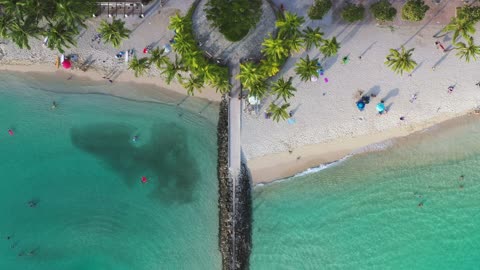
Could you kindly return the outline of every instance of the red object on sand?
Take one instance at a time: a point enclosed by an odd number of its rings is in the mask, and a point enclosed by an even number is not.
[[[147,182],[147,178],[144,176],[142,176],[141,181],[142,183],[146,183]]]
[[[13,136],[14,134],[14,133],[10,128],[8,131],[9,135]]]
[[[67,69],[71,68],[71,64],[70,60],[66,59],[67,60],[64,60],[62,64],[63,68]]]
[[[144,55],[145,54],[148,53],[148,49],[146,46],[143,50]]]

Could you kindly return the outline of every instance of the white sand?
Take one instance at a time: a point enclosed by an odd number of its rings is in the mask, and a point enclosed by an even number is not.
[[[433,36],[443,27],[442,22],[446,22],[458,1],[447,1],[447,6],[434,18],[434,12],[441,8],[429,11],[428,17],[433,19],[410,25],[406,23],[392,32],[389,28],[379,27],[372,22],[351,25],[337,24],[322,25],[318,22],[307,21],[304,26],[320,26],[330,37],[335,36],[342,45],[338,56],[330,58],[322,64],[326,67],[325,75],[316,82],[300,82],[294,71],[294,64],[300,57],[304,57],[308,53],[303,52],[291,57],[281,75],[294,77],[293,83],[298,89],[295,97],[291,101],[291,108],[295,110],[295,125],[284,122],[277,123],[263,118],[263,114],[244,114],[242,126],[242,146],[255,182],[263,182],[288,176],[313,166],[339,159],[357,148],[393,137],[403,136],[417,130],[468,112],[480,105],[480,87],[475,85],[480,79],[478,73],[480,62],[467,63],[455,56],[455,50],[445,54],[435,48]],[[418,67],[410,77],[405,74],[401,76],[395,74],[383,64],[390,48],[399,48],[403,43],[407,48],[415,48],[413,59],[418,63]],[[379,94],[366,107],[365,111],[361,112],[356,108],[354,95],[360,89],[367,93],[371,90]],[[388,114],[379,116],[374,106],[383,98],[389,110]],[[450,46],[452,34],[439,39],[446,47]],[[322,57],[315,48],[308,52],[311,57]],[[413,103],[408,102],[413,93],[418,93],[418,99]],[[340,60],[347,54],[351,61],[345,65]],[[452,85],[456,85],[453,94],[447,94],[447,88]],[[475,35],[476,43],[480,42],[480,35]],[[266,100],[262,112],[268,105],[270,100]],[[330,82],[323,82],[326,76]],[[332,21],[327,18],[322,23]],[[405,117],[404,121],[399,120],[401,116]]]
[[[101,78],[107,74],[114,82],[134,82],[154,85],[164,89],[186,94],[186,90],[175,80],[170,85],[166,84],[163,77],[156,68],[152,68],[148,74],[142,77],[135,78],[132,72],[128,70],[124,59],[118,60],[114,57],[118,52],[130,49],[135,49],[137,57],[141,58],[146,56],[142,51],[144,47],[151,44],[162,47],[173,37],[173,32],[168,29],[169,17],[178,12],[185,14],[194,0],[185,0],[183,1],[168,1],[167,5],[161,8],[157,5],[153,5],[153,9],[142,19],[135,17],[125,18],[127,28],[132,30],[130,37],[122,43],[119,49],[115,49],[109,44],[91,42],[102,19],[113,20],[107,18],[105,14],[98,18],[87,21],[88,28],[82,31],[77,40],[77,46],[65,50],[65,55],[73,53],[79,55],[79,64],[93,61],[88,71],[84,72],[77,68],[72,70],[63,70],[60,74],[54,65],[56,57],[61,54],[42,46],[42,40],[30,39],[31,50],[21,50],[12,42],[6,40],[0,44],[0,70],[52,73],[59,75],[67,73],[76,77],[85,77],[95,80],[102,80],[109,84],[108,80]],[[206,88],[200,93],[196,93],[195,96],[215,101],[219,101],[221,97],[214,89]],[[152,91],[160,91],[160,89],[153,89]],[[169,55],[173,58],[173,52]]]

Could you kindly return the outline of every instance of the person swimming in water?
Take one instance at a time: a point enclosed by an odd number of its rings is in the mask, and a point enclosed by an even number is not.
[[[37,206],[38,202],[37,200],[30,200],[28,203],[29,207],[33,208]]]
[[[58,104],[54,101],[53,100],[51,108],[52,110],[56,109],[57,105]]]
[[[135,142],[138,140],[138,136],[136,134],[134,137],[133,135],[132,141]]]

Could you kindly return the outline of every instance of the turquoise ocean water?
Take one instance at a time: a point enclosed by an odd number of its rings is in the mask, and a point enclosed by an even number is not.
[[[95,91],[95,87],[114,87],[119,90],[137,91],[128,85],[99,86],[44,80],[35,80],[25,75],[1,74],[0,82],[0,269],[11,270],[88,270],[205,269],[219,269],[217,195],[216,164],[216,120],[218,108],[204,101],[187,100],[181,106],[144,102],[136,102],[104,95],[88,94],[57,93],[44,90]],[[58,105],[55,110],[49,109],[54,99]],[[143,185],[140,180],[145,175],[149,181]],[[29,207],[28,201],[34,201],[37,207]],[[10,137],[7,129],[12,129],[16,134]],[[194,111],[183,110],[182,107],[193,107]],[[131,140],[134,135],[138,136],[137,143]]]
[[[480,119],[466,117],[448,124],[440,125],[422,134],[396,141],[395,146],[387,151],[357,155],[341,163],[321,171],[274,184],[257,187],[254,193],[253,249],[251,259],[251,269],[462,269],[480,269]]]

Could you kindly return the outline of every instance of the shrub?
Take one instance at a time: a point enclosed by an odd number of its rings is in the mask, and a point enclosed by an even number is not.
[[[331,0],[315,0],[314,4],[309,8],[308,12],[308,16],[312,19],[317,20],[321,20],[326,13],[331,9],[332,5],[332,4]]]
[[[429,6],[425,4],[423,0],[408,0],[406,4],[403,6],[402,11],[402,19],[410,21],[420,21],[425,17],[425,13],[429,10]]]
[[[393,21],[393,20],[396,15],[397,11],[391,4],[388,0],[381,0],[371,5],[370,9],[372,13],[376,20],[383,22],[388,21]]]
[[[359,5],[351,4],[353,3],[348,3],[344,8],[341,14],[342,18],[346,21],[351,23],[354,22],[358,21],[363,20],[364,16],[365,10],[364,6],[360,4]]]
[[[461,8],[460,8],[457,14],[457,17],[460,19],[466,19],[467,21],[471,21],[474,23],[480,21],[480,6],[465,6]]]
[[[211,23],[213,27],[217,27],[227,40],[232,41],[238,41],[248,34],[249,30],[255,27],[260,18],[262,11],[261,4],[262,6],[262,0],[209,0],[206,5],[205,11],[207,15],[206,17]]]

